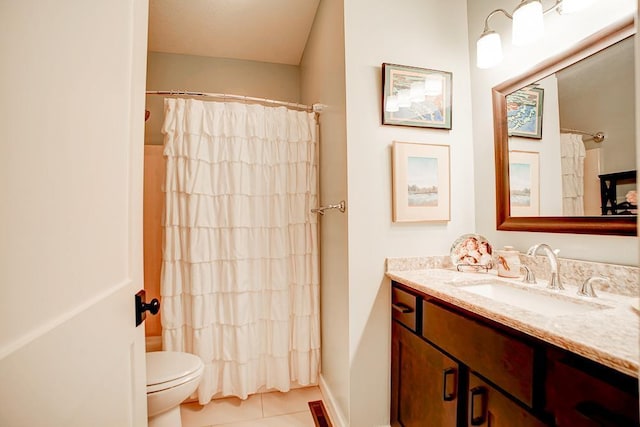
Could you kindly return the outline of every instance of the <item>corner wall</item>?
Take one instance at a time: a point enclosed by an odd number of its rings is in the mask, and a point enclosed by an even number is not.
[[[308,104],[320,103],[327,106],[319,116],[320,130],[320,192],[319,203],[323,205],[336,203],[347,198],[347,153],[345,103],[345,72],[343,0],[321,0],[301,63],[301,102]],[[322,359],[322,378],[321,387],[333,422],[336,427],[349,425],[349,389],[348,326],[349,303],[347,217],[351,214],[348,200],[345,214],[332,210],[319,218],[320,237]]]
[[[554,12],[545,16],[545,37],[531,47],[515,48],[510,45],[511,34],[510,29],[511,21],[499,15],[491,19],[491,28],[500,33],[503,40],[504,62],[491,70],[481,70],[475,67],[476,42],[483,29],[484,20],[492,10],[505,7],[504,0],[487,0],[482,2],[468,0],[468,22],[473,114],[474,161],[476,165],[474,178],[476,199],[476,230],[487,237],[495,247],[511,245],[522,252],[535,243],[545,242],[560,250],[560,257],[637,266],[639,250],[636,237],[496,231],[494,155],[491,88],[508,79],[523,73],[545,59],[560,53],[581,40],[615,22],[635,13],[636,1],[622,0],[597,1],[590,9],[570,15],[562,16]],[[512,7],[517,6],[515,0]]]
[[[421,256],[448,254],[452,243],[461,234],[474,232],[473,153],[468,43],[465,0],[413,0],[385,1],[345,0],[345,39],[348,190],[349,300],[350,426],[377,426],[389,424],[390,401],[390,284],[384,275],[386,257]],[[392,223],[391,146],[394,140],[430,144],[450,145],[450,168],[451,220],[446,222],[418,223]],[[381,125],[382,72],[380,65],[385,62],[453,72],[452,130],[417,128]]]

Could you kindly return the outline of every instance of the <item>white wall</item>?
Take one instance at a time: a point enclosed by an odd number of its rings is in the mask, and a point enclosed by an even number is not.
[[[512,245],[521,250],[525,250],[532,244],[545,242],[561,250],[561,257],[635,265],[638,260],[638,246],[636,237],[556,234],[552,233],[510,232],[496,232],[494,155],[491,92],[492,87],[512,77],[519,75],[550,56],[556,55],[595,32],[635,12],[636,5],[634,0],[598,0],[591,9],[571,15],[560,16],[556,13],[550,13],[545,18],[545,38],[533,46],[522,48],[513,48],[510,44],[510,20],[498,15],[491,19],[491,27],[502,35],[505,58],[502,64],[488,71],[475,68],[476,40],[482,31],[485,17],[494,9],[506,7],[504,0],[488,0],[481,2],[468,0],[469,48],[472,62],[471,75],[473,110],[473,127],[476,203],[476,230],[487,237],[495,246]],[[512,10],[518,3],[513,0],[513,5],[507,9]]]
[[[147,62],[147,90],[182,90],[200,92],[224,93],[272,99],[291,102],[300,102],[300,70],[297,66],[242,60],[153,52],[149,52]],[[163,95],[147,95],[147,109],[152,113],[145,125],[145,144],[163,144],[163,136],[160,132],[163,120]]]
[[[448,253],[452,242],[461,234],[474,231],[473,153],[467,28],[465,23],[466,5],[465,0],[405,0],[389,1],[345,0],[345,29],[347,130],[349,283],[350,426],[374,426],[388,424],[390,408],[390,292],[389,281],[384,278],[385,258],[399,256],[440,255]],[[394,140],[449,145],[451,160],[451,221],[444,223],[392,224],[391,163],[391,145]],[[384,62],[449,71],[453,73],[453,130],[428,129],[381,125],[381,97],[382,87],[381,66]]]
[[[347,198],[347,153],[345,103],[345,67],[343,19],[343,0],[324,0],[320,3],[301,63],[301,101],[307,104],[320,103],[326,106],[320,117],[320,203],[324,205],[336,203]],[[347,215],[332,210],[320,218],[321,301],[322,353],[322,387],[331,417],[338,427],[347,422],[349,411],[349,395],[348,320],[349,306],[347,216],[351,208],[347,207]]]

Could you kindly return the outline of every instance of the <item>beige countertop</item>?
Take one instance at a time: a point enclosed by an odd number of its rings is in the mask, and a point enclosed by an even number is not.
[[[426,268],[409,270],[390,270],[385,273],[389,278],[425,294],[457,306],[471,312],[590,359],[634,377],[638,377],[640,347],[639,334],[640,318],[638,310],[638,298],[616,294],[596,291],[599,298],[586,298],[575,295],[578,287],[565,283],[565,291],[554,292],[546,289],[547,282],[538,278],[538,283],[533,285],[525,285],[518,279],[509,279],[499,278],[493,271],[488,273],[461,273],[452,269],[436,268]],[[476,283],[488,283],[496,280],[520,288],[527,292],[546,295],[562,300],[568,300],[594,308],[583,312],[568,314],[545,314],[539,307],[534,311],[499,302],[491,298],[475,294],[464,290],[465,286]],[[520,301],[520,307],[526,306],[526,301]]]

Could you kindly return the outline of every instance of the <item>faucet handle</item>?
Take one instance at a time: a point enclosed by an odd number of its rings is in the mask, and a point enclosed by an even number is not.
[[[602,275],[592,276],[586,279],[578,290],[577,295],[589,297],[593,298],[598,297],[593,288],[592,282],[596,280],[600,280],[610,282],[610,278]]]
[[[525,269],[525,274],[522,281],[527,284],[536,284],[537,282],[535,276],[533,272],[529,267],[525,265],[521,265],[521,269]]]

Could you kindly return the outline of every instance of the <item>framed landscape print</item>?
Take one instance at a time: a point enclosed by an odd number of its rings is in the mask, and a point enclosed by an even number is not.
[[[508,136],[514,136],[538,139],[542,139],[542,128],[544,93],[544,89],[536,87],[527,87],[516,91],[506,96],[508,132]]]
[[[450,183],[449,146],[400,142],[394,142],[392,147],[393,201],[393,222],[450,221]]]
[[[539,165],[539,153],[535,152],[519,151],[509,151],[509,178],[510,200],[510,215],[514,217],[530,217],[539,215],[540,194]]]
[[[451,123],[452,99],[451,95],[452,83],[452,73],[448,72],[393,64],[383,63],[382,68],[383,80],[382,121],[383,125],[392,125],[447,129],[451,129]]]

